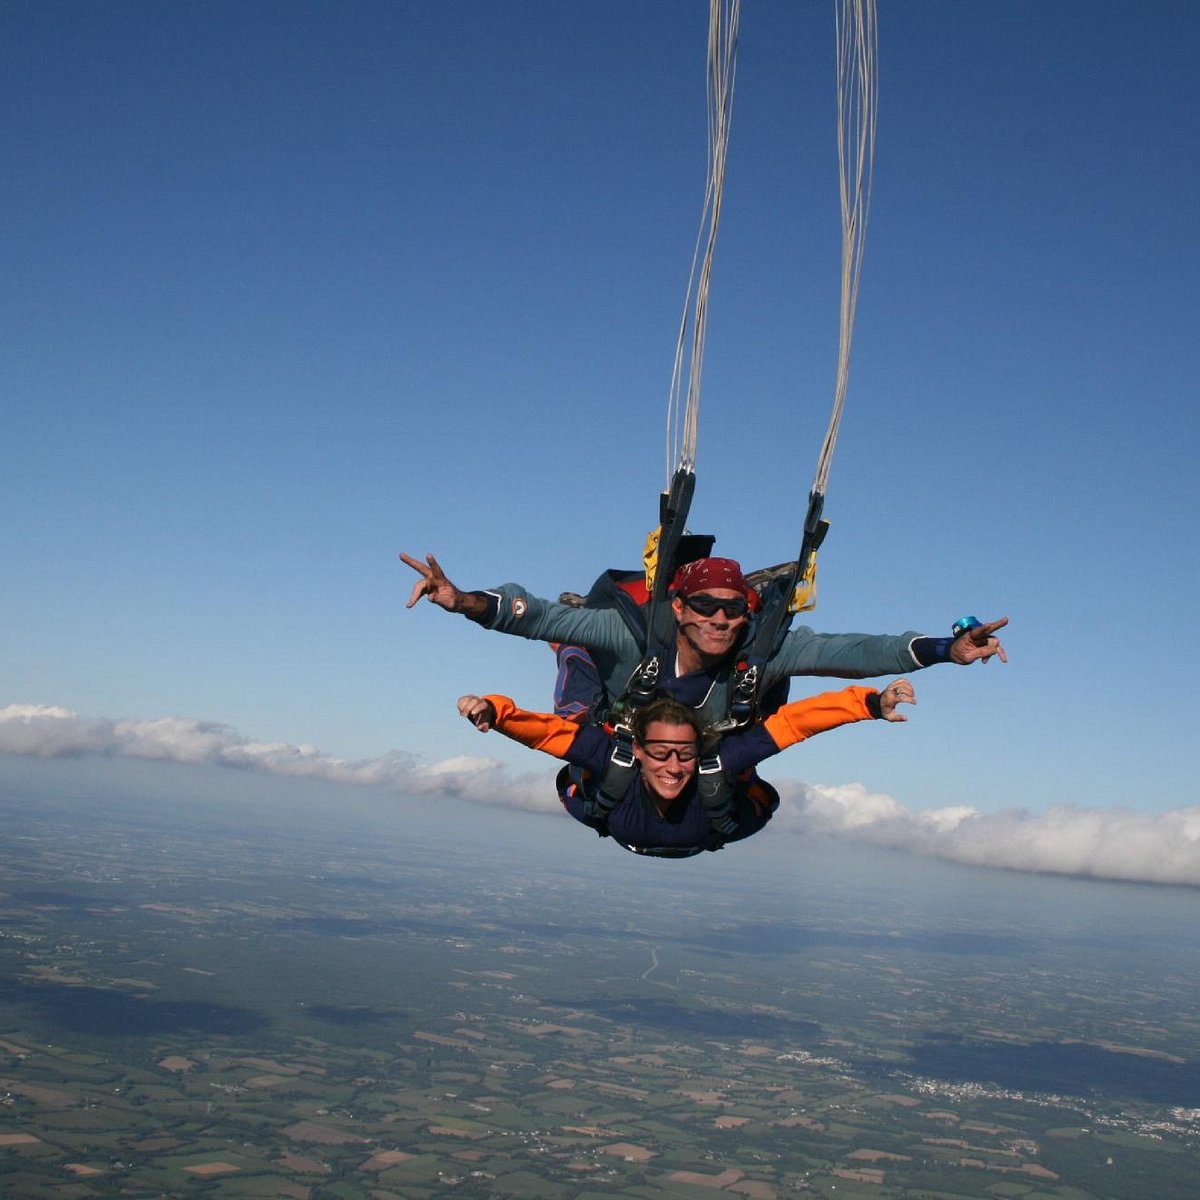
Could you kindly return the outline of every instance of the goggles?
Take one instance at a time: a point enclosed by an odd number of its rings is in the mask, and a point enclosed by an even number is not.
[[[720,599],[704,593],[698,593],[694,595],[682,595],[681,598],[686,606],[702,616],[711,617],[720,611],[729,619],[736,619],[747,615],[749,608],[748,602],[743,596],[729,599]]]
[[[681,764],[687,764],[695,761],[699,754],[698,747],[693,744],[664,743],[650,742],[642,745],[642,749],[646,756],[656,762],[665,763],[674,755]]]

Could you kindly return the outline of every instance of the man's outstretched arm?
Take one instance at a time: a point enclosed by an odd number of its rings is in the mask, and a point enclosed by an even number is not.
[[[1008,623],[1008,617],[977,625],[953,637],[930,637],[911,631],[897,636],[856,634],[822,634],[802,626],[792,630],[768,665],[767,677],[770,682],[784,675],[805,675],[862,678],[901,673],[942,663],[966,665],[996,656],[1007,663],[1007,655],[994,633]]]
[[[613,655],[621,667],[620,674],[622,684],[640,660],[640,647],[616,609],[582,608],[552,602],[532,595],[516,584],[504,584],[491,590],[463,592],[448,579],[434,555],[427,555],[424,561],[402,553],[399,558],[420,575],[413,588],[407,605],[410,609],[424,597],[437,606],[465,616],[486,628],[532,640],[576,645]]]

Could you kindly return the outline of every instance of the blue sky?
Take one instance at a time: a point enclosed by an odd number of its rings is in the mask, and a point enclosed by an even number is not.
[[[705,174],[704,3],[247,3],[78,5],[40,0],[4,8],[0,295],[3,470],[0,474],[0,704],[50,705],[102,720],[206,719],[256,738],[367,760],[394,749],[436,760],[485,753],[521,772],[543,765],[493,736],[482,743],[452,711],[461,691],[504,690],[532,708],[547,702],[553,661],[542,648],[484,633],[428,607],[403,611],[411,580],[396,553],[434,551],[463,587],[516,579],[543,595],[584,588],[603,566],[635,564],[662,485],[665,397]],[[1009,665],[924,671],[916,680],[920,704],[908,726],[843,730],[779,759],[771,776],[885,792],[913,811],[946,806],[1171,810],[1196,805],[1193,671],[1186,620],[1197,592],[1197,278],[1200,273],[1200,10],[1188,3],[1014,2],[1001,4],[884,3],[880,26],[881,96],[875,186],[846,415],[831,478],[817,629],[940,633],[962,612],[1010,616]],[[732,142],[712,293],[693,524],[750,567],[791,554],[832,392],[837,333],[838,229],[831,4],[747,2],[743,16]]]

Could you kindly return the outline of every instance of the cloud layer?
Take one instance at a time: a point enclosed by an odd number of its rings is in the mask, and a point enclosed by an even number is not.
[[[1200,886],[1200,807],[1194,806],[1153,813],[1059,805],[1038,814],[1018,807],[987,815],[965,806],[918,812],[909,811],[889,796],[869,793],[860,783],[833,787],[802,784],[780,785],[782,804],[776,820],[800,832],[819,831],[971,865],[1116,880]]]
[[[197,719],[172,717],[141,721],[88,718],[60,706],[12,705],[0,710],[0,753],[57,758],[92,754],[212,765],[260,771],[281,776],[313,778],[334,782],[384,787],[406,795],[434,793],[460,797],[476,802],[535,811],[561,811],[552,786],[544,773],[517,775],[490,758],[463,756],[428,764],[400,750],[373,759],[351,760],[327,754],[310,745],[252,741],[226,725]]]
[[[1058,806],[1040,814],[1017,808],[987,815],[965,806],[913,813],[888,795],[867,792],[860,784],[829,786],[788,783],[781,785],[782,805],[773,825],[800,834],[819,832],[972,865],[1110,879],[1200,886],[1200,806],[1153,813]],[[403,751],[361,761],[330,756],[311,746],[252,741],[223,724],[183,718],[136,721],[84,717],[66,708],[13,704],[0,710],[0,753],[48,757],[94,754],[214,765],[387,788],[404,795],[436,794],[535,812],[561,812],[553,787],[553,771],[517,774],[490,758],[463,756],[428,764]]]

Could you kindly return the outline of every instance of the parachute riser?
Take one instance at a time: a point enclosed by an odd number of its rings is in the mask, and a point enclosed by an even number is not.
[[[671,581],[669,571],[683,536],[695,487],[695,473],[681,466],[675,472],[669,489],[659,495],[659,522],[660,528],[657,557],[652,578],[646,580],[651,599],[651,615],[655,605],[665,598]]]
[[[825,496],[823,491],[815,489],[810,493],[808,508],[805,519],[800,550],[797,558],[795,576],[792,581],[789,607],[791,614],[810,610],[816,606],[816,554],[823,543],[829,529],[829,524],[823,517]]]
[[[636,708],[648,702],[655,694],[661,672],[661,660],[674,649],[675,623],[668,601],[668,593],[671,582],[671,571],[685,528],[695,487],[695,474],[683,467],[675,471],[670,490],[660,495],[660,527],[657,556],[653,579],[647,581],[650,598],[647,619],[647,642],[645,656],[623,699],[623,706]]]

